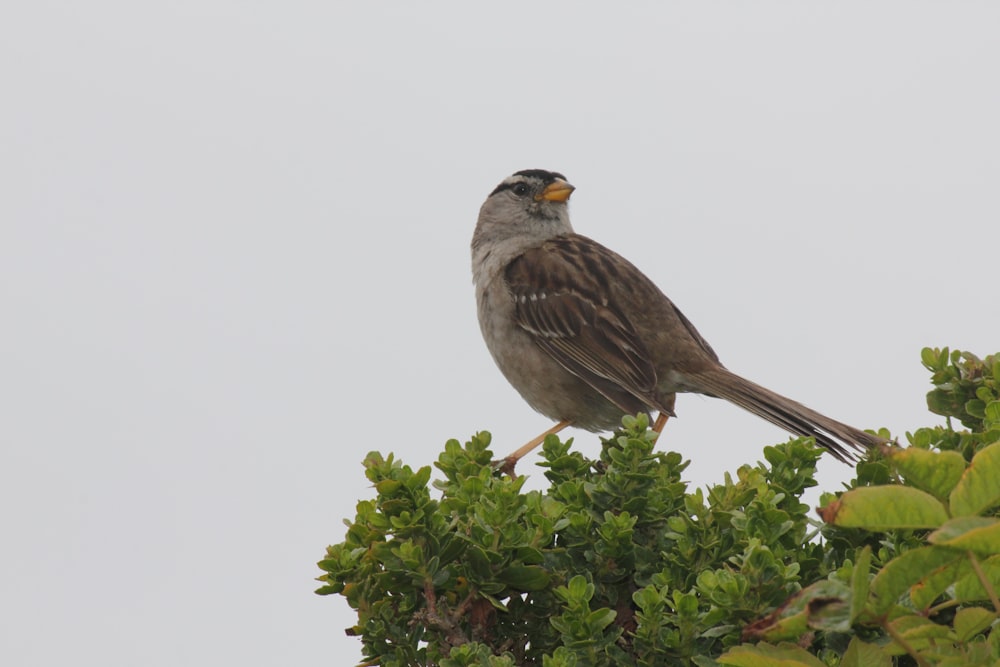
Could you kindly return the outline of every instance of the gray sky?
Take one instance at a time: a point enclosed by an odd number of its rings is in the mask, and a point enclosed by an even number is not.
[[[995,301],[1000,175],[1000,5],[993,3],[640,3],[601,10],[576,3],[391,3],[185,1],[72,3],[37,0],[0,9],[0,308],[0,526],[0,663],[7,665],[347,665],[360,658],[359,643],[342,632],[354,619],[344,600],[312,595],[324,545],[341,540],[357,499],[372,496],[359,463],[368,450],[391,451],[414,467],[432,463],[447,439],[490,429],[501,455],[550,424],[523,403],[494,367],[476,326],[468,247],[479,205],[497,183],[518,168],[561,170],[577,188],[571,204],[576,229],[627,255],[670,295],[733,370],[858,427],[888,426],[896,433],[939,422],[923,408],[928,376],[918,361],[922,345],[952,345],[985,354],[999,350],[1000,310]],[[783,432],[718,400],[683,395],[661,445],[693,458],[689,479],[701,486],[760,458],[762,445],[785,440]],[[823,461],[824,489],[834,490],[850,471],[830,458]],[[595,455],[597,437],[577,432],[577,446]]]

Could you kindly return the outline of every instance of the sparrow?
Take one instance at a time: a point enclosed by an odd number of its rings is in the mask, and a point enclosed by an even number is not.
[[[725,399],[795,435],[811,437],[837,459],[849,463],[866,449],[886,444],[886,440],[833,419],[729,371],[697,329],[648,277],[622,256],[586,236],[573,232],[567,204],[574,188],[561,173],[539,169],[517,171],[494,188],[481,207],[470,249],[479,323],[485,343],[502,374],[532,408],[558,423],[526,444],[506,459],[511,466],[549,435],[570,425],[594,432],[617,429],[624,415],[659,413],[652,429],[659,434],[674,411],[676,393],[690,392]]]

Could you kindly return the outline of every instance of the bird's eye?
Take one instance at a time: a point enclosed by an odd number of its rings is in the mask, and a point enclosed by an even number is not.
[[[513,193],[519,197],[528,194],[529,189],[527,185],[523,183],[516,183],[512,188]]]

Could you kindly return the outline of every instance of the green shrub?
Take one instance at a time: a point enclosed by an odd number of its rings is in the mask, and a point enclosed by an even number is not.
[[[442,478],[430,487],[431,467],[414,470],[393,457],[370,452],[363,465],[377,497],[359,502],[344,541],[327,548],[319,594],[341,594],[358,613],[358,623],[347,632],[360,638],[365,665],[480,665],[697,665],[765,666],[994,665],[1000,660],[1000,639],[990,631],[1000,612],[1000,520],[1000,359],[925,348],[921,358],[933,376],[927,406],[948,423],[907,434],[911,447],[874,452],[859,464],[849,491],[824,495],[817,521],[800,497],[814,482],[820,451],[806,438],[764,448],[765,463],[743,466],[707,491],[689,489],[682,476],[686,464],[677,453],[655,451],[645,416],[623,419],[623,428],[604,442],[598,459],[592,461],[553,435],[544,442],[541,463],[549,486],[544,491],[523,491],[524,479],[498,473],[488,433],[479,433],[464,444],[449,440],[436,464]]]

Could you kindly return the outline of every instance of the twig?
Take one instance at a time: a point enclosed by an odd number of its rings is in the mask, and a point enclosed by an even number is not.
[[[436,603],[436,596],[432,582],[429,578],[424,581],[424,591],[426,603],[426,609],[415,612],[409,624],[413,625],[421,621],[427,626],[433,627],[443,632],[445,642],[452,647],[462,645],[470,641],[468,637],[463,633],[456,621],[461,618],[461,614],[450,614],[448,618],[443,617],[438,611]],[[466,599],[459,608],[463,613],[467,609],[470,598]]]
[[[973,569],[990,598],[996,612],[1000,614],[1000,599],[994,589],[973,552],[969,550],[968,555]]]
[[[893,628],[891,623],[887,622],[883,622],[882,626],[886,631],[917,663],[919,667],[930,667],[930,664]]]

